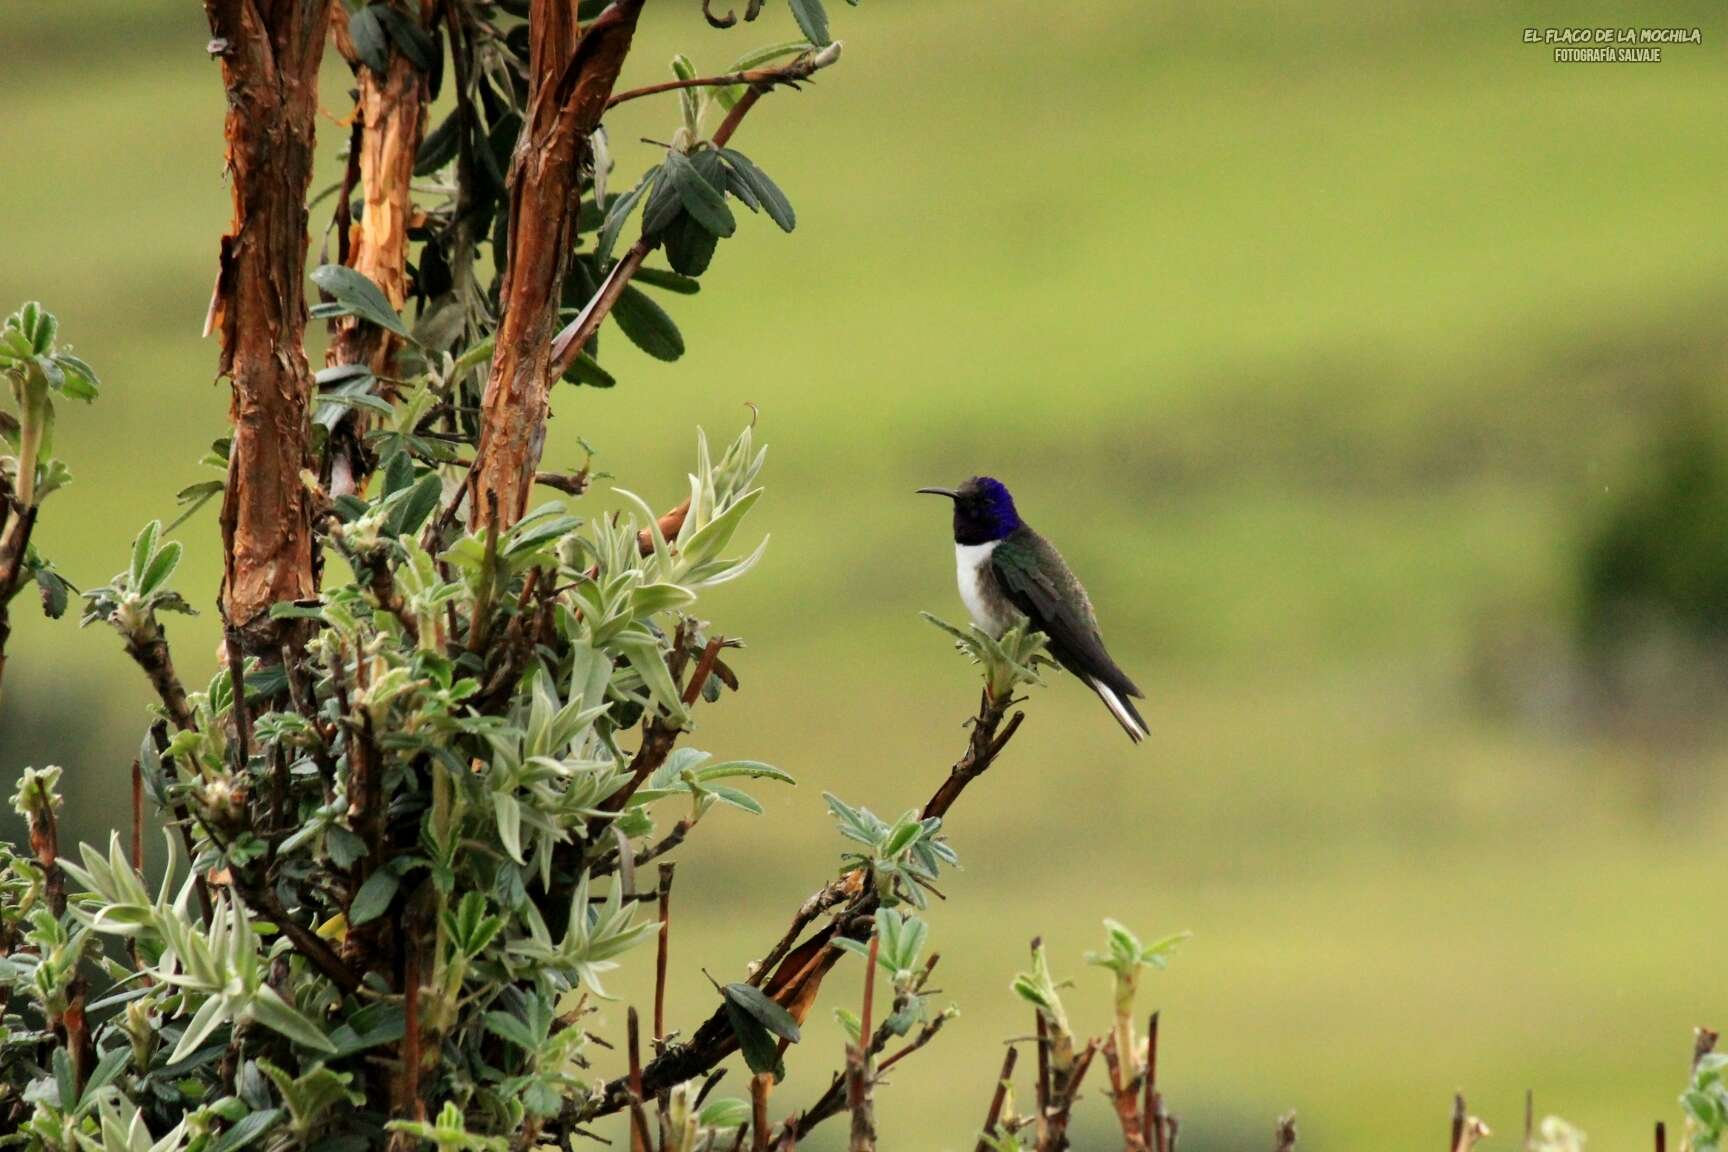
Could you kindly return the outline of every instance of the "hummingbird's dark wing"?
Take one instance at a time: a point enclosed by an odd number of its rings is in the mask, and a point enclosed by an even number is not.
[[[1146,725],[1130,701],[1143,695],[1133,681],[1116,665],[1105,648],[1088,595],[1056,549],[1030,528],[1023,526],[992,549],[991,566],[1005,596],[1048,639],[1051,657],[1095,690],[1135,741],[1146,735]]]

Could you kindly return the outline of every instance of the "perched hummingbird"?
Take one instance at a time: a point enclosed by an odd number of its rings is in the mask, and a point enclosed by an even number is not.
[[[1144,695],[1107,653],[1088,594],[1056,549],[1020,518],[1008,489],[994,478],[978,475],[956,489],[925,487],[917,492],[949,497],[954,503],[953,525],[960,595],[974,623],[994,636],[1001,636],[1021,613],[1045,636],[1053,659],[1093,689],[1136,744],[1148,734],[1147,726],[1131,701]]]

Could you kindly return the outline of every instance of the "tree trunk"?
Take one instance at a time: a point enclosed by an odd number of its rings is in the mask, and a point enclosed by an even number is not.
[[[627,54],[644,0],[620,0],[584,29],[578,25],[576,0],[534,0],[531,12],[531,85],[528,120],[518,141],[511,165],[508,263],[501,291],[502,318],[484,400],[482,429],[469,482],[469,524],[506,527],[523,515],[542,447],[553,379],[551,345],[559,324],[558,309],[579,206],[584,166],[591,160],[590,135],[598,125]]]
[[[347,37],[347,11],[339,4],[332,11],[338,47],[354,66],[358,88],[358,147],[353,162],[358,168],[362,207],[361,219],[350,228],[345,263],[377,284],[393,307],[400,310],[406,302],[408,289],[408,229],[413,210],[411,186],[415,161],[423,138],[428,94],[427,79],[406,55],[392,46],[387,70],[383,77],[357,60]],[[358,318],[343,319],[326,357],[329,365],[365,364],[376,374],[389,375],[400,341],[393,334]],[[329,470],[325,478],[332,497],[360,491],[371,465],[362,445],[368,421],[364,412],[350,411],[338,425],[328,452]],[[434,15],[431,3],[420,5],[420,26],[427,27]]]
[[[303,349],[306,315],[303,284],[308,240],[306,198],[312,171],[319,64],[327,32],[330,0],[204,0],[228,99],[225,135],[234,220],[223,242],[210,324],[221,336],[220,373],[231,378],[233,435],[221,521],[226,551],[222,601],[223,618],[252,651],[274,652],[279,638],[266,615],[272,602],[308,598],[315,593],[310,496],[300,476],[310,463],[308,410],[314,385]]]

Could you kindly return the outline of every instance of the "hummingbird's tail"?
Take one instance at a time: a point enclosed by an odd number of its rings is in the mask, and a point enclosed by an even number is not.
[[[1134,743],[1138,743],[1150,733],[1146,724],[1128,696],[1111,687],[1098,677],[1089,677],[1086,682],[1094,690]]]

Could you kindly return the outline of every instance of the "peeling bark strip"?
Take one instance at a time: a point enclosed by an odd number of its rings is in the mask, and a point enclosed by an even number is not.
[[[221,609],[230,627],[247,631],[248,646],[270,651],[266,613],[273,602],[306,598],[315,594],[309,496],[299,475],[310,463],[308,411],[314,383],[302,348],[306,314],[303,288],[308,240],[306,198],[312,171],[318,69],[327,32],[331,0],[204,0],[228,99],[225,134],[234,219],[224,240],[211,325],[221,333],[220,373],[231,379],[233,436],[221,521],[226,553]]]
[[[551,344],[558,327],[558,308],[581,192],[581,170],[590,158],[589,138],[603,115],[630,45],[644,0],[619,0],[582,30],[577,19],[577,0],[534,0],[530,14],[531,78],[527,118],[512,159],[510,178],[509,257],[501,293],[503,313],[484,401],[482,430],[469,480],[469,523],[482,526],[493,507],[505,527],[523,515],[539,458],[553,377]]]
[[[351,226],[344,249],[346,264],[375,282],[399,312],[408,296],[408,230],[413,211],[411,181],[425,126],[429,82],[408,57],[392,45],[387,72],[382,76],[358,61],[348,36],[346,6],[336,3],[330,14],[338,48],[355,69],[358,87],[356,149],[363,209],[359,222]],[[325,362],[330,365],[365,364],[378,375],[392,375],[391,366],[400,342],[395,335],[356,318],[342,320]],[[367,424],[364,412],[347,413],[329,447],[329,467],[324,477],[332,496],[356,492],[363,486],[371,461],[361,447]],[[430,3],[420,4],[420,24],[425,28],[435,14]]]

